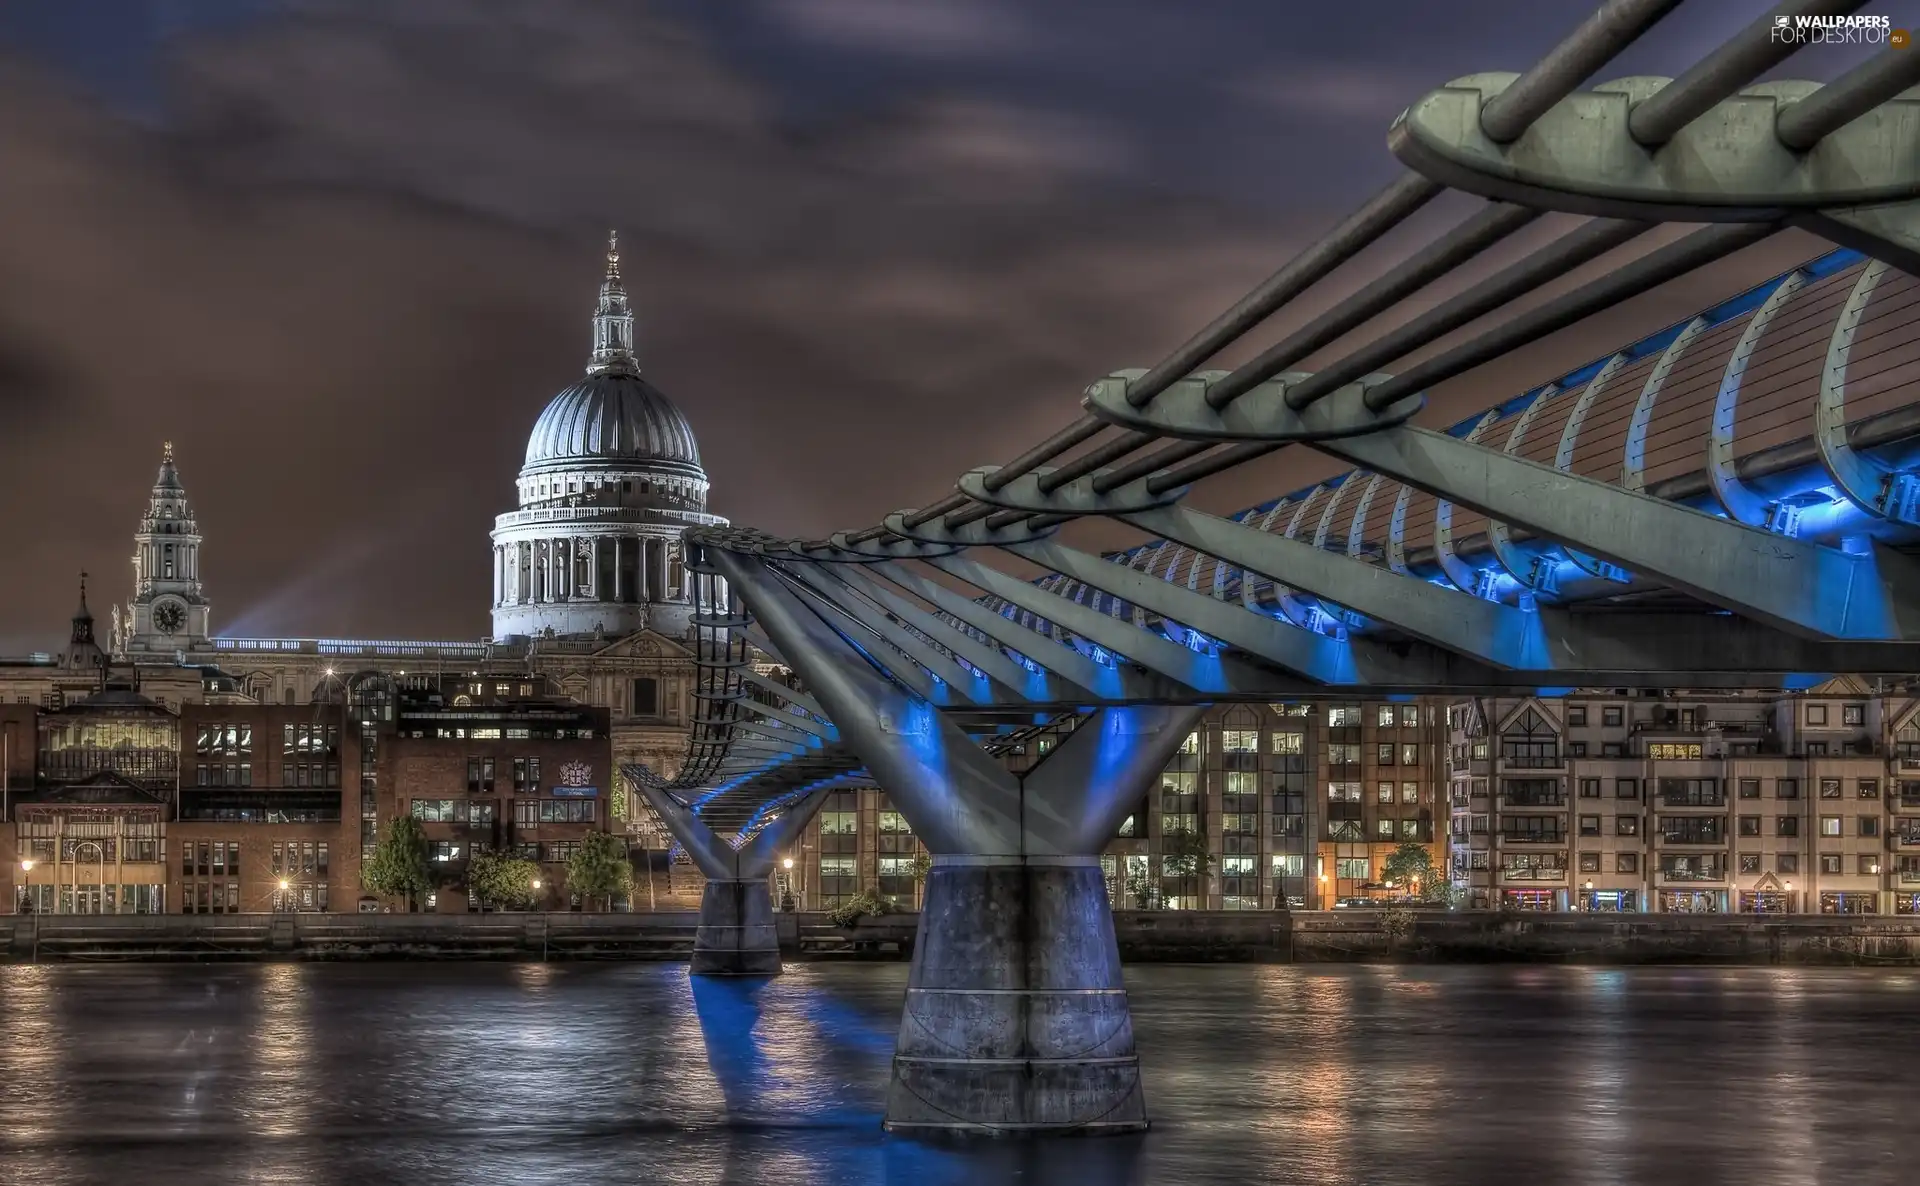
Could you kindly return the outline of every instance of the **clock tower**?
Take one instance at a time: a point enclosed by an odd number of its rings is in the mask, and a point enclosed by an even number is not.
[[[134,595],[127,608],[122,648],[129,656],[209,649],[210,607],[203,594],[199,564],[200,536],[175,465],[170,441],[164,447],[163,457],[147,510],[135,538]]]

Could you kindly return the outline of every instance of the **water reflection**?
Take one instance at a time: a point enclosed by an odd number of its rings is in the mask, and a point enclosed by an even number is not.
[[[878,1127],[907,970],[899,964],[806,964],[773,981],[692,981],[675,965],[281,965],[224,966],[0,966],[0,1184],[232,1182],[273,1186],[354,1186],[393,1181],[509,1186],[544,1183],[1062,1183],[1415,1183],[1436,1186],[1511,1180],[1606,1185],[1908,1181],[1903,1106],[1920,1081],[1920,1024],[1912,1020],[1913,973],[1834,970],[1593,970],[1569,968],[1138,967],[1127,973],[1155,1129],[1141,1138],[943,1145],[889,1138]]]

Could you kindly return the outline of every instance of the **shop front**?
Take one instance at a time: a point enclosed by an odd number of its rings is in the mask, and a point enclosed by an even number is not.
[[[1638,892],[1633,890],[1607,889],[1585,889],[1581,896],[1581,906],[1584,911],[1602,913],[1632,913],[1638,911]]]
[[[1820,895],[1820,913],[1824,915],[1869,915],[1878,913],[1878,893],[1873,891],[1823,891]]]
[[[1721,889],[1702,890],[1698,889],[1679,890],[1675,889],[1664,889],[1659,891],[1658,902],[1660,913],[1718,914],[1727,912],[1728,904],[1728,891]]]
[[[1501,901],[1503,908],[1510,910],[1536,912],[1553,912],[1562,908],[1560,899],[1561,891],[1549,889],[1519,889],[1503,888]]]

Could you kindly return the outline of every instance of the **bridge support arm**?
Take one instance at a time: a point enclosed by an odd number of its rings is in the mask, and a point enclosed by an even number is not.
[[[1652,575],[1703,600],[1792,632],[1814,637],[1888,641],[1920,639],[1920,578],[1910,560],[1881,548],[1860,557],[1716,517],[1680,505],[1469,444],[1430,430],[1401,427],[1364,437],[1316,443],[1314,447],[1614,563],[1636,573]]]

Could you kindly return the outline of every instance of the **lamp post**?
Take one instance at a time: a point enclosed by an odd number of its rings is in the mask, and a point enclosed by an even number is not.
[[[25,881],[25,875],[30,874],[36,863],[32,858],[26,858],[19,861],[23,878],[16,901],[16,913],[18,913],[21,903],[28,901],[30,896],[31,888]]]

